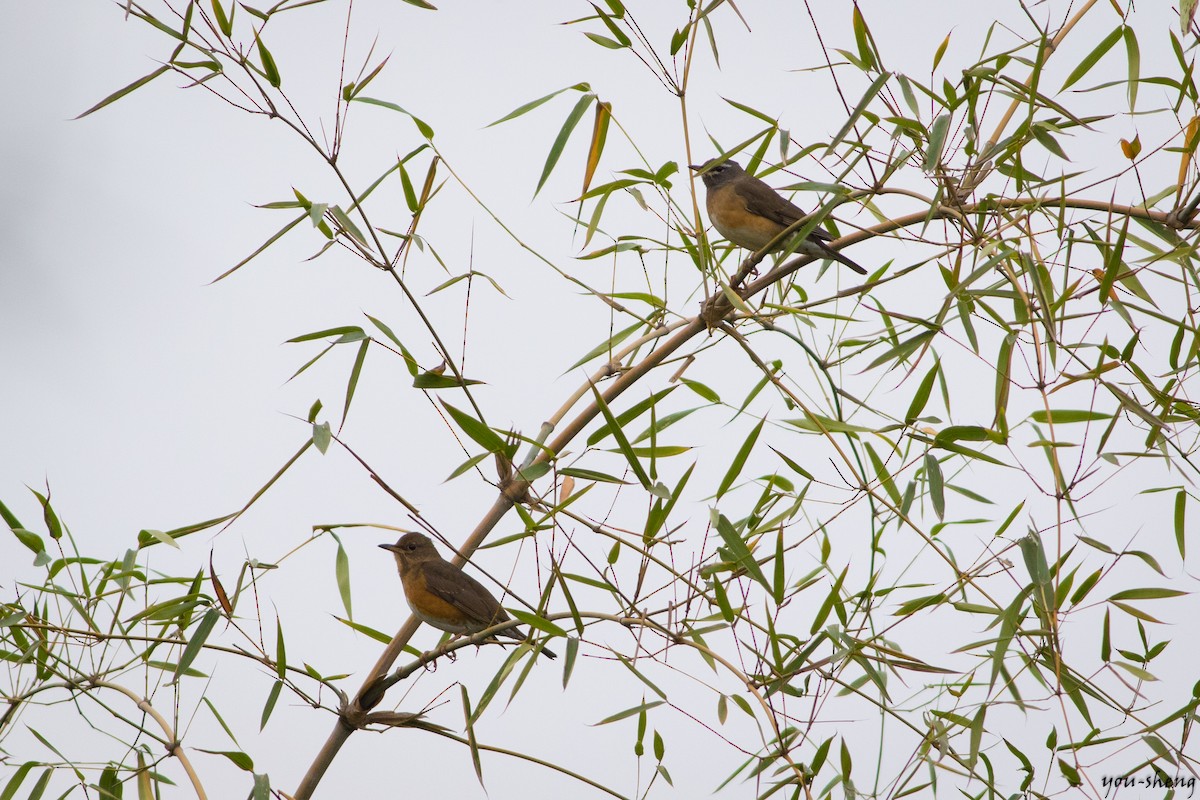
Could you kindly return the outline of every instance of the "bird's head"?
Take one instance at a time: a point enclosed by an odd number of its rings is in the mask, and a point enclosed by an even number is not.
[[[399,566],[403,568],[408,565],[423,561],[436,560],[440,558],[431,540],[423,534],[418,532],[411,532],[404,534],[395,544],[380,544],[379,547],[393,553]]]
[[[707,188],[712,189],[719,187],[746,174],[743,168],[735,161],[727,159],[722,161],[714,158],[699,165],[689,165],[690,169],[697,172]]]

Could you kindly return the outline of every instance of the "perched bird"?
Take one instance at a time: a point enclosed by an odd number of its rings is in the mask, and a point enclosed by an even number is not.
[[[712,224],[721,235],[740,247],[756,251],[765,246],[780,233],[806,215],[804,211],[780,195],[761,180],[750,175],[735,161],[712,159],[701,165],[689,165],[690,169],[698,172],[706,188],[706,208]],[[821,258],[835,260],[864,275],[868,270],[824,244],[833,236],[819,225],[811,231],[795,251]],[[774,250],[782,249],[789,243],[785,239]]]
[[[453,634],[470,635],[511,619],[493,595],[479,582],[439,555],[431,540],[420,532],[409,532],[395,543],[378,545],[394,554],[407,603],[416,617],[434,627]],[[530,637],[510,627],[496,635],[524,641]],[[552,660],[557,655],[544,647],[540,652]]]

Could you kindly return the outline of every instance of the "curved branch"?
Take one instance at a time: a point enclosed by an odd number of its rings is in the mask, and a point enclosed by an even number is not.
[[[89,682],[91,686],[110,689],[124,695],[135,702],[138,708],[152,718],[158,724],[169,744],[167,748],[170,755],[178,759],[185,772],[188,776],[199,799],[207,800],[207,796],[199,778],[169,722],[154,708],[149,699],[140,696],[131,690],[118,684],[98,680]]]

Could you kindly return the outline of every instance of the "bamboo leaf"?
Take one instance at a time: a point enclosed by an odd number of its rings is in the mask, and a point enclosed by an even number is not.
[[[1070,74],[1060,88],[1060,92],[1065,90],[1085,76],[1095,65],[1116,43],[1122,39],[1124,26],[1123,25],[1116,28],[1089,52]]]
[[[745,570],[750,577],[771,593],[772,588],[746,543],[734,528],[732,524],[724,515],[714,512],[716,519],[716,527],[729,554],[732,563]]]
[[[190,666],[199,653],[220,616],[218,610],[209,608],[204,615],[191,636],[181,655],[173,677],[170,683],[177,683],[180,677]]]
[[[249,772],[253,772],[253,761],[251,757],[243,752],[235,751],[221,751],[196,748],[197,751],[225,757],[236,766],[240,769]]]
[[[1185,520],[1187,493],[1181,488],[1176,494],[1174,508],[1174,528],[1177,547],[1181,559],[1186,558]]]
[[[256,44],[265,77],[274,88],[279,88],[281,85],[281,76],[275,61],[273,57],[262,40],[261,30],[256,32],[255,37]]]
[[[828,151],[832,151],[842,142],[862,116],[871,102],[886,84],[892,73],[884,72],[877,77],[868,88],[858,103],[852,111],[847,121],[831,141],[827,148]]]
[[[945,510],[944,481],[938,460],[933,454],[926,454],[924,461],[929,490],[930,501],[939,520],[944,519]]]
[[[360,344],[348,381],[342,417],[343,423],[344,424],[361,375],[362,368],[370,345],[370,339],[364,339]]]
[[[549,151],[535,191],[534,196],[538,194],[556,165],[571,134],[590,104],[597,99],[595,95],[589,92],[578,101],[564,122]]]
[[[434,130],[420,118],[396,104],[388,101],[370,97],[355,97],[353,101],[377,106],[398,112],[407,116],[411,119],[418,130],[426,139],[434,139]]]
[[[725,494],[733,484],[742,470],[749,456],[752,451],[765,422],[765,418],[762,418],[744,441],[738,452],[735,456],[718,487],[716,493],[718,499]]]
[[[499,453],[504,451],[504,441],[485,424],[466,413],[443,401],[443,406],[462,430],[470,438],[490,453]]]
[[[76,120],[81,119],[128,95],[171,69],[170,65],[164,65],[113,93],[77,116]]]
[[[331,533],[337,544],[337,549],[335,557],[335,577],[340,597],[349,619],[353,619],[352,608],[352,599],[350,577],[350,568],[348,556],[341,540],[336,534]]]
[[[260,716],[260,732],[264,729],[270,718],[280,695],[283,685],[283,680],[275,680],[272,685]]]
[[[628,464],[643,487],[647,490],[651,490],[651,481],[641,464],[621,426],[595,385],[590,386],[596,403],[607,423],[609,429],[616,440],[620,451],[625,457]]]
[[[487,127],[491,127],[516,118],[521,116],[549,101],[558,95],[569,90],[585,92],[590,92],[590,86],[585,83],[581,83],[558,90],[535,100],[522,105],[500,118],[491,123]]]
[[[940,364],[936,362],[922,380],[910,404],[905,416],[906,424],[911,425],[917,420],[928,401],[935,380],[938,374]]]

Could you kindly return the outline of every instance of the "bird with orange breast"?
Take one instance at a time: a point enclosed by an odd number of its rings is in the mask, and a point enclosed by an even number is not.
[[[718,232],[736,246],[755,251],[760,250],[786,229],[807,215],[804,211],[783,197],[761,180],[749,174],[736,161],[712,159],[700,165],[689,165],[690,169],[696,171],[706,187],[706,207],[709,218]],[[795,248],[796,252],[842,263],[860,274],[868,274],[866,269],[827,245],[833,236],[819,225]],[[785,239],[772,250],[780,250],[791,243]]]
[[[378,545],[394,554],[406,600],[414,615],[424,622],[442,631],[460,635],[471,635],[511,619],[493,595],[481,584],[458,567],[442,558],[428,537],[418,532],[409,532],[395,543]],[[524,642],[530,640],[527,635],[511,627],[496,634]],[[543,647],[540,652],[550,659],[556,658],[556,654]]]

